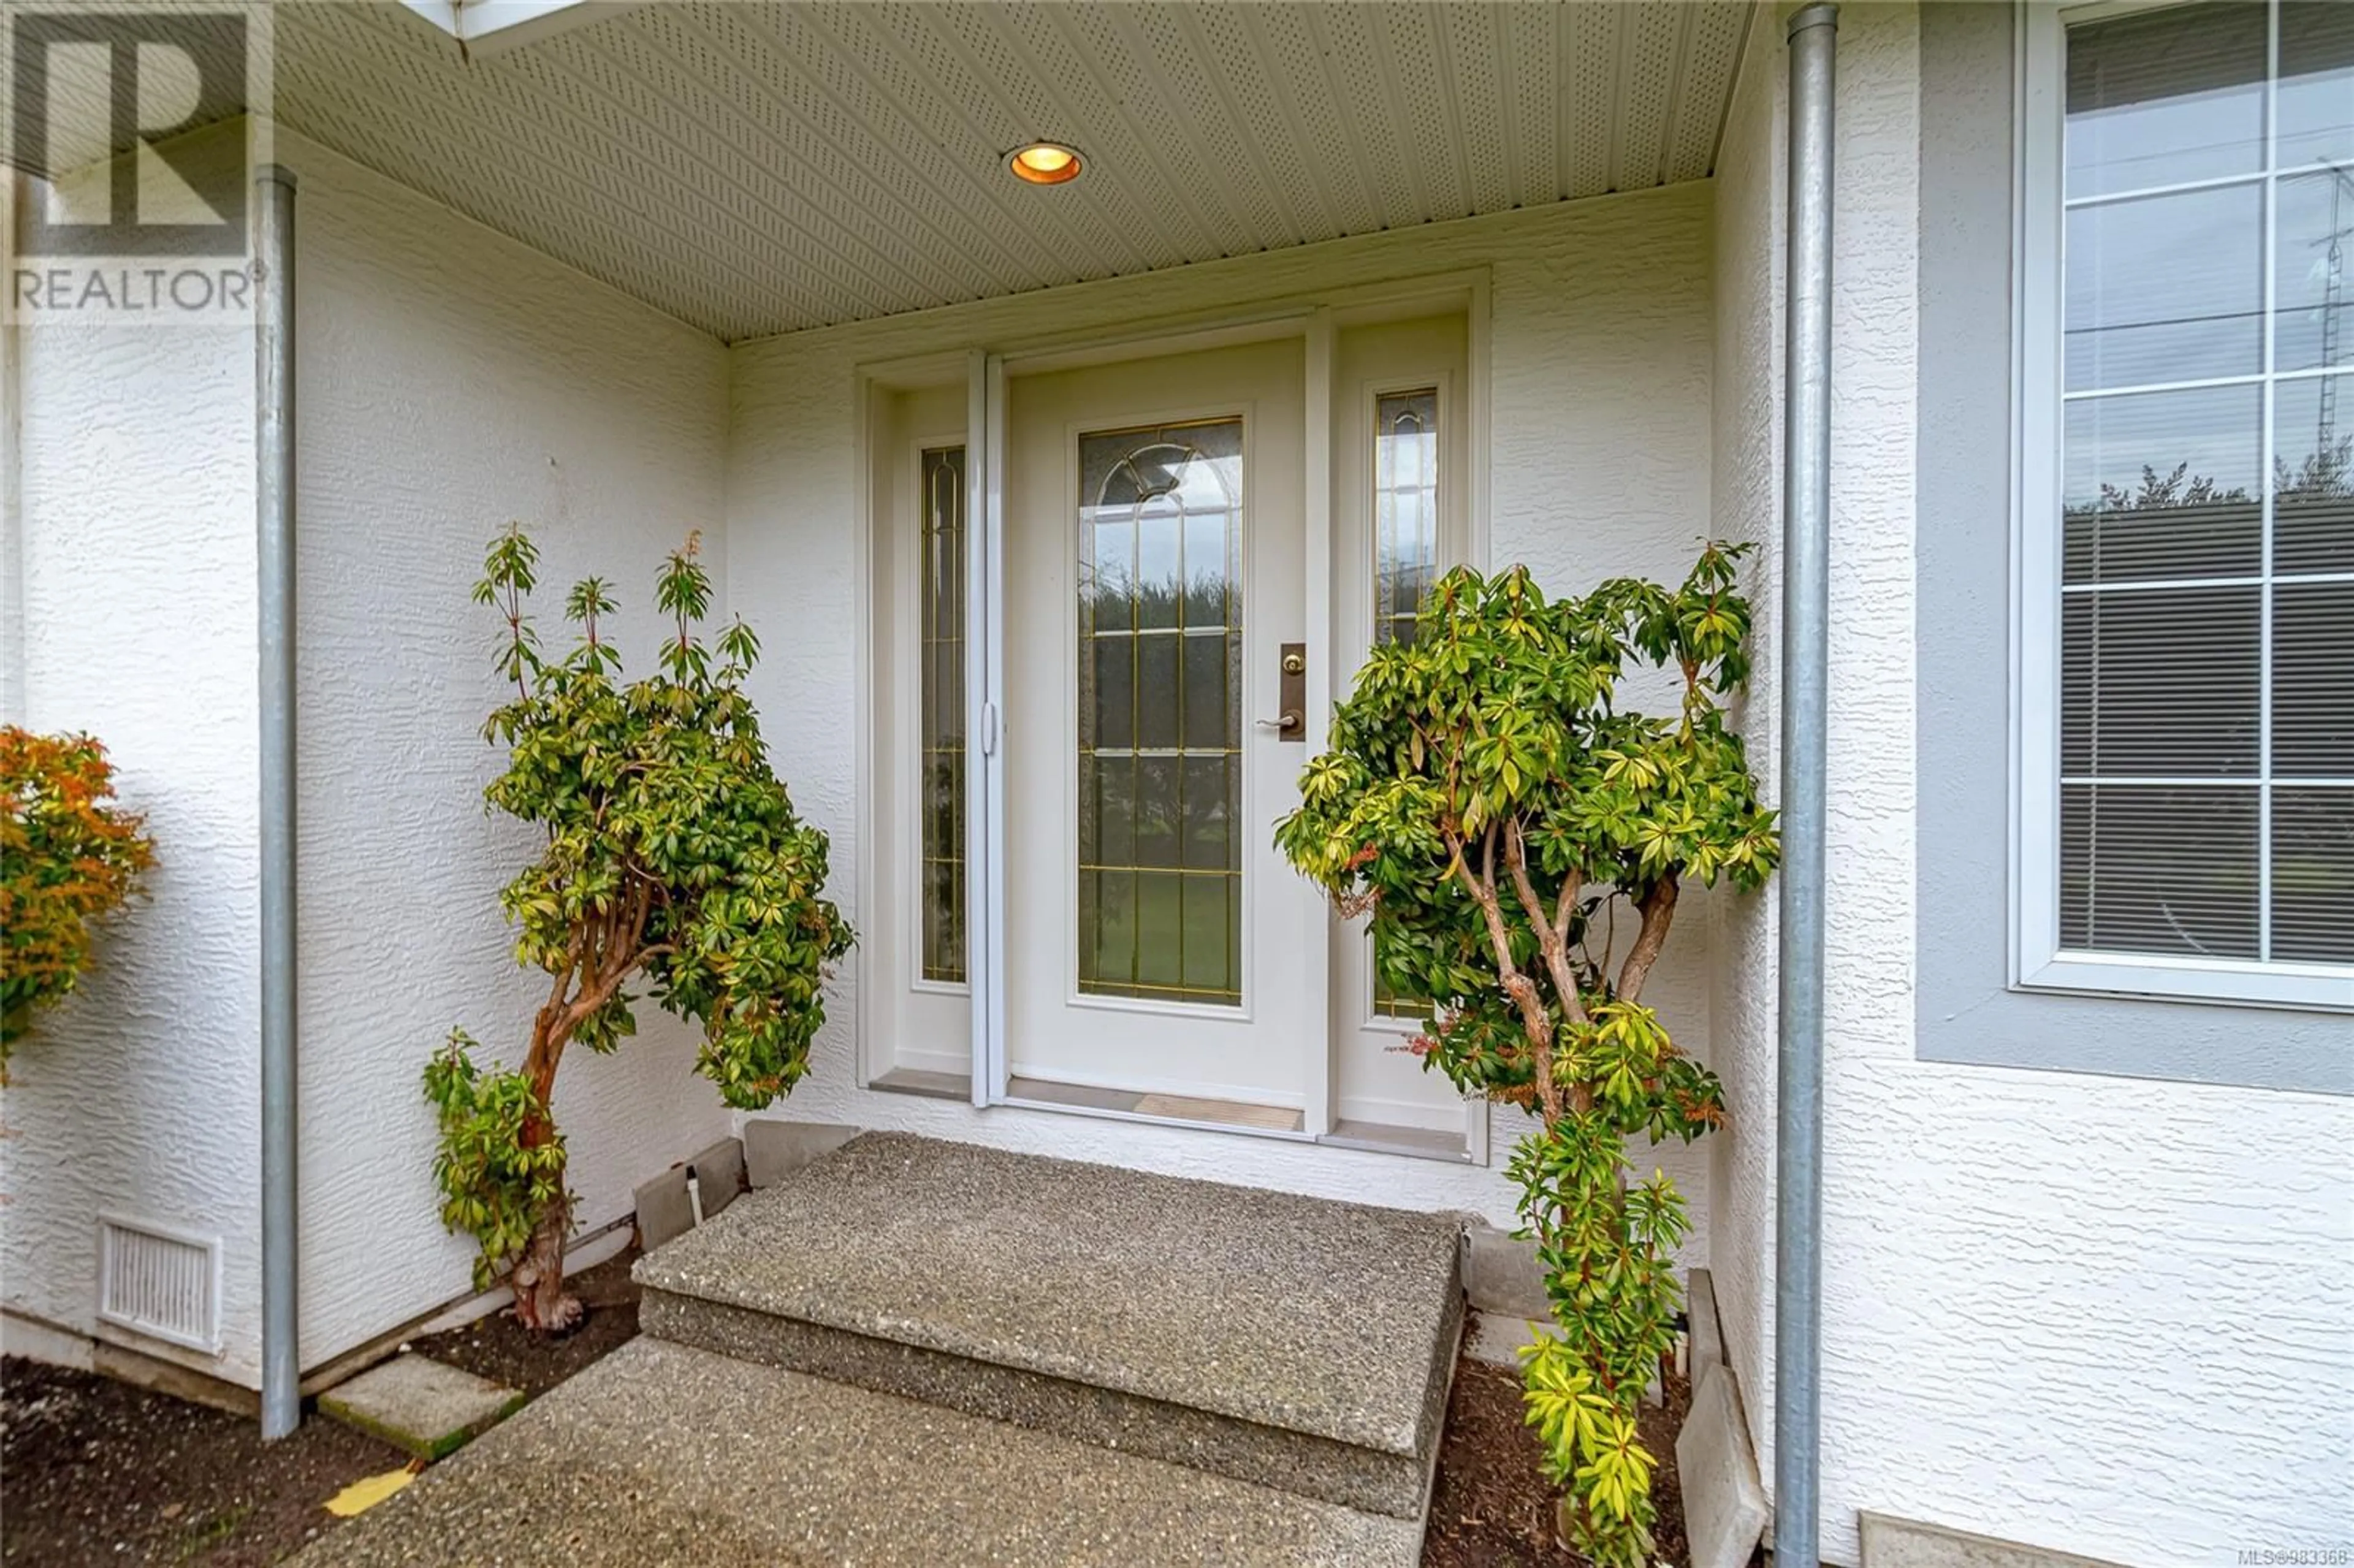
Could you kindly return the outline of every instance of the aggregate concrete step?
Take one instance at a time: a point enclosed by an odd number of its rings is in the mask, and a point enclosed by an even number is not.
[[[1001,1568],[1108,1568],[1115,1564],[1412,1568],[1421,1550],[1418,1525],[849,1386],[642,1337],[625,1345],[294,1559],[292,1568],[641,1568],[658,1563],[703,1568],[927,1568],[986,1563]]]
[[[795,1370],[1362,1510],[1418,1520],[1426,1504],[1461,1319],[1458,1224],[1443,1217],[1348,1204],[888,1133],[868,1133],[737,1202],[724,1215],[638,1262],[644,1332],[756,1362]]]

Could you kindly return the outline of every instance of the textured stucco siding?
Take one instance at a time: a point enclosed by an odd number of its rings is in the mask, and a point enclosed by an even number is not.
[[[1712,451],[1714,530],[1719,536],[1756,545],[1743,577],[1755,615],[1750,693],[1733,706],[1768,800],[1778,798],[1781,421],[1785,96],[1782,44],[1770,13],[1763,10],[1754,23],[1728,113],[1714,180],[1713,378]],[[1717,1069],[1724,1086],[1730,1125],[1710,1142],[1714,1209],[1708,1259],[1727,1358],[1738,1375],[1753,1441],[1770,1478],[1776,1141],[1776,903],[1771,888],[1762,894],[1718,899],[1712,1000]]]
[[[2130,1564],[2226,1564],[2246,1548],[2337,1545],[2354,1536],[2354,1105],[2328,1097],[1916,1061],[1916,859],[1914,497],[1920,200],[1919,31],[1910,8],[1850,4],[1840,14],[1833,430],[1829,881],[1825,1116],[1822,1531],[1827,1560],[1856,1562],[1856,1512],[1873,1510]],[[1774,410],[1754,389],[1778,376],[1782,37],[1761,25],[1734,104],[1718,183],[1716,503],[1721,529],[1771,540],[1778,532]],[[1716,1043],[1738,1124],[1717,1147],[1718,1208],[1710,1245],[1728,1343],[1771,1485],[1773,1001],[1770,899],[1720,919]],[[1748,712],[1761,741],[1773,706],[1770,662]],[[2001,875],[2001,845],[1986,849],[1987,874]]]
[[[1582,588],[1611,574],[1679,575],[1710,524],[1711,202],[1706,186],[1695,185],[1408,230],[746,344],[736,347],[728,493],[731,599],[776,650],[754,687],[797,800],[834,834],[836,895],[855,903],[864,522],[857,515],[855,376],[859,365],[1069,332],[1115,332],[1136,323],[1425,274],[1485,267],[1491,280],[1490,558],[1531,563],[1554,588]],[[1001,1108],[980,1116],[965,1106],[860,1091],[854,1086],[855,969],[836,983],[814,1070],[783,1112],[911,1129],[1178,1172],[1417,1207],[1462,1207],[1510,1222],[1511,1195],[1500,1173],[1519,1114],[1497,1112],[1490,1171],[1299,1144]],[[1705,1055],[1709,1025],[1708,900],[1694,898],[1649,992],[1680,1038]],[[1697,1258],[1707,1236],[1709,1161],[1705,1148],[1662,1150],[1657,1158],[1691,1198]]]
[[[487,540],[514,518],[528,526],[543,552],[535,617],[546,646],[564,647],[563,593],[580,575],[603,574],[622,609],[608,629],[636,674],[647,669],[654,638],[652,577],[663,554],[698,528],[715,577],[724,573],[725,351],[712,340],[315,146],[281,132],[278,157],[299,174],[301,970],[303,1361],[311,1365],[467,1290],[472,1243],[443,1233],[429,1173],[435,1135],[419,1070],[454,1023],[469,1029],[488,1056],[516,1063],[546,978],[516,968],[497,891],[535,851],[531,830],[485,812],[480,791],[502,760],[478,730],[505,694],[493,667],[494,617],[469,599]],[[569,1053],[556,1095],[584,1226],[627,1214],[632,1185],[726,1133],[729,1119],[711,1086],[692,1075],[691,1033],[642,1003],[642,1033],[611,1057]]]
[[[258,859],[252,338],[241,329],[41,326],[18,332],[21,440],[12,454],[21,489],[22,625],[9,629],[7,656],[20,658],[24,711],[5,715],[42,731],[90,730],[111,748],[123,804],[146,814],[158,855],[146,902],[133,903],[104,932],[78,994],[42,1018],[12,1063],[12,1086],[1,1093],[0,1303],[80,1334],[94,1331],[101,1209],[177,1224],[221,1239],[220,1357],[160,1346],[156,1352],[235,1382],[256,1382],[259,1365]]]

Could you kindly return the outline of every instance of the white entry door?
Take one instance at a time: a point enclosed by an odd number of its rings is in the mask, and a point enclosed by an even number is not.
[[[1272,849],[1273,824],[1297,800],[1304,714],[1284,716],[1286,654],[1305,660],[1291,686],[1326,678],[1320,649],[1305,646],[1303,343],[1293,338],[1009,377],[1004,444],[1005,1055],[1012,1078],[1118,1096],[1098,1103],[1182,1118],[1200,1101],[1298,1109],[1321,1064],[1322,904]]]

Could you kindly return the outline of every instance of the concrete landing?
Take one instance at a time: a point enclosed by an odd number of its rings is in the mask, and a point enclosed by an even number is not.
[[[1426,1495],[1460,1319],[1457,1224],[1442,1217],[1340,1203],[894,1134],[870,1133],[814,1161],[637,1264],[643,1331],[749,1361],[786,1367],[1361,1509],[1419,1519]]]
[[[1003,1568],[1055,1568],[1120,1563],[1314,1565],[1410,1568],[1419,1557],[1419,1526],[817,1379],[641,1337],[552,1392],[456,1457],[293,1559],[294,1568],[404,1568],[495,1563],[504,1568],[628,1568],[688,1563],[702,1568],[924,1568],[983,1562]]]

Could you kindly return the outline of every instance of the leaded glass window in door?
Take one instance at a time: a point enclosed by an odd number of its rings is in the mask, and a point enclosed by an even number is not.
[[[1244,427],[1238,418],[1085,434],[1079,437],[1077,752],[1078,988],[1081,993],[1226,1007],[1241,1004],[1242,581]]]
[[[1375,397],[1372,523],[1373,608],[1373,640],[1375,644],[1414,641],[1421,601],[1436,578],[1439,525],[1437,390],[1426,388],[1384,394]],[[1427,1004],[1419,998],[1396,994],[1375,975],[1372,1008],[1375,1017],[1418,1021],[1426,1015]]]
[[[966,865],[964,820],[965,582],[965,514],[964,448],[959,446],[924,450],[921,457],[919,572],[921,975],[927,980],[960,984],[966,980]]]
[[[1436,577],[1438,533],[1437,392],[1428,388],[1380,395],[1375,401],[1376,426],[1373,456],[1373,640],[1375,644],[1413,641],[1421,602]]]

